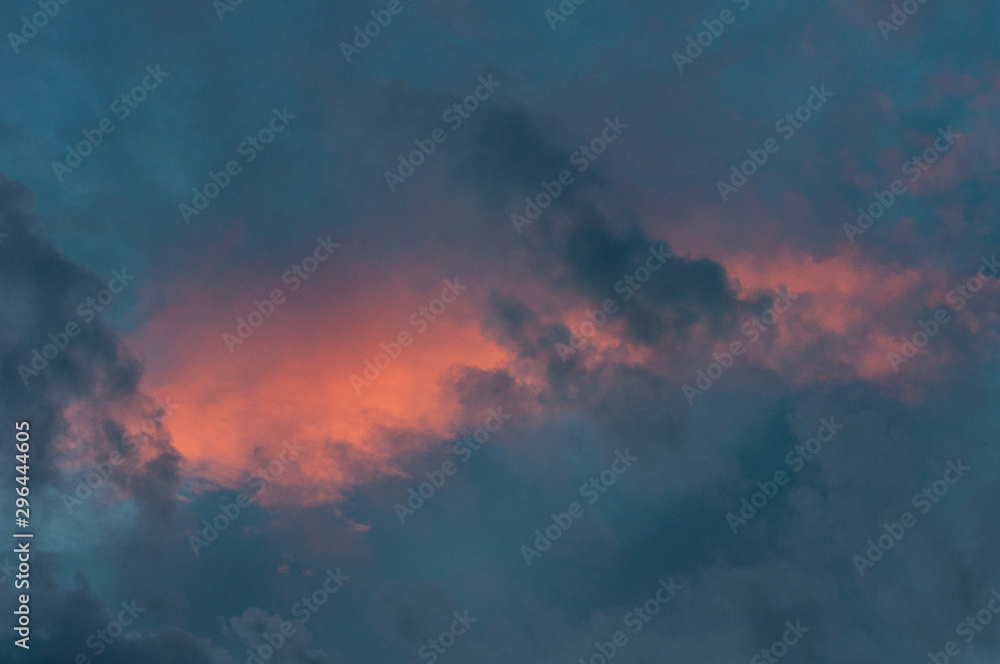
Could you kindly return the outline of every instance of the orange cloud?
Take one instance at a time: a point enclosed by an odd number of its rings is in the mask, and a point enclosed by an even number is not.
[[[441,295],[442,282],[415,278],[411,283],[431,284],[425,289],[404,285],[380,274],[368,274],[360,282],[330,286],[329,281],[304,285],[298,293],[285,290],[288,299],[242,344],[229,353],[222,333],[235,333],[237,315],[247,316],[258,301],[280,284],[260,280],[245,287],[243,294],[225,303],[213,302],[204,291],[187,285],[177,303],[161,312],[131,340],[145,355],[147,390],[170,395],[184,406],[171,415],[169,425],[174,445],[187,461],[189,472],[228,487],[246,489],[245,478],[280,455],[284,442],[294,440],[305,449],[299,460],[302,469],[292,468],[274,480],[280,490],[262,493],[271,500],[285,489],[298,489],[297,501],[309,503],[336,499],[348,487],[393,470],[396,455],[453,434],[459,407],[438,382],[454,364],[491,369],[506,363],[506,353],[480,335],[478,322],[471,316],[472,297],[465,293],[422,333],[408,322],[412,313]],[[369,386],[356,389],[349,377],[364,375],[365,359],[372,360],[404,330],[413,340]]]
[[[858,378],[877,380],[893,373],[885,355],[892,347],[893,339],[890,333],[896,323],[895,304],[902,301],[911,301],[932,283],[944,279],[943,274],[927,269],[906,268],[865,262],[860,251],[852,248],[839,255],[818,259],[807,253],[782,248],[767,256],[736,252],[721,259],[743,298],[749,299],[756,294],[786,287],[800,298],[794,307],[776,323],[780,333],[775,336],[766,356],[759,359],[770,368],[793,372],[790,377],[801,380]]]

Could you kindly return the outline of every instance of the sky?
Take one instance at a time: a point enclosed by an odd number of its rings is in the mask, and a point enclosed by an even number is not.
[[[0,499],[10,535],[30,532],[30,573],[18,579],[17,537],[0,551],[1,662],[276,664],[720,662],[993,662],[1000,638],[998,456],[1000,187],[1000,18],[991,2],[799,0],[466,2],[462,0],[85,2],[12,0],[0,16],[0,441]],[[28,483],[31,525],[15,523],[16,490]],[[27,604],[31,626],[18,634],[15,611]],[[30,473],[14,447],[27,430]]]

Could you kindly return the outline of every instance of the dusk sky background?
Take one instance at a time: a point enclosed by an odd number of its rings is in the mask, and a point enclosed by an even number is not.
[[[13,646],[13,543],[0,554],[0,662],[243,664],[287,621],[295,630],[265,661],[286,664],[588,663],[621,630],[617,662],[761,662],[792,623],[807,628],[781,662],[918,663],[955,641],[963,663],[997,662],[997,616],[967,641],[955,627],[987,606],[1000,583],[998,289],[1000,236],[1000,12],[989,1],[761,0],[476,3],[457,0],[370,2],[180,0],[168,3],[71,0],[34,30],[39,3],[15,0],[0,15],[0,450],[0,504],[14,533],[14,422],[31,422],[31,650]],[[295,604],[321,587],[329,569],[350,578],[302,624]],[[682,589],[635,633],[625,620],[671,579]],[[123,601],[143,609],[123,635],[98,650],[92,637],[119,617]],[[573,502],[584,512],[544,551],[525,553]],[[732,518],[779,470],[789,479],[743,524]],[[459,612],[476,619],[443,653],[427,649]],[[916,519],[875,563],[866,552],[907,513]],[[204,547],[205,528],[244,493],[253,499]],[[400,508],[444,466],[456,471],[410,514]],[[387,175],[429,140],[435,150],[400,183]],[[344,54],[373,14],[392,17],[358,53]],[[795,451],[831,421],[841,428],[808,460]],[[69,171],[56,165],[97,129],[102,140]],[[198,214],[184,214],[214,174],[227,183]],[[100,312],[91,303],[117,272],[129,281]],[[566,172],[558,197],[537,216],[527,207]],[[43,364],[41,352],[72,322],[80,331]],[[260,150],[245,142],[267,127],[282,129]],[[735,168],[755,172],[723,195]],[[456,445],[490,423],[487,442]],[[889,208],[860,228],[858,210]],[[614,485],[580,491],[603,473]],[[410,344],[381,359],[405,331]],[[138,85],[144,100],[122,106]]]

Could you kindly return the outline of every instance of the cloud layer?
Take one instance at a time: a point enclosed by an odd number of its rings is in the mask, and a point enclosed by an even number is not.
[[[0,105],[0,422],[32,424],[32,650],[0,645],[9,661],[202,662],[579,661],[644,660],[769,661],[765,655],[814,662],[924,661],[952,641],[972,658],[996,651],[1000,632],[955,630],[987,605],[998,577],[996,497],[997,196],[999,82],[992,5],[978,0],[955,7],[928,2],[890,31],[894,7],[880,2],[558,3],[232,3],[70,3],[7,53]],[[5,23],[16,35],[38,7],[6,10]],[[0,605],[13,612],[17,595],[6,566]],[[150,67],[167,73],[154,89],[141,89]],[[335,594],[323,584],[340,573],[348,578]],[[830,93],[820,108],[808,101],[819,88]],[[142,608],[121,631],[124,607]]]

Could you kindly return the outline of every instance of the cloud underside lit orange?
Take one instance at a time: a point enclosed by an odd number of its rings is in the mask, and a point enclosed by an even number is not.
[[[296,294],[231,354],[221,336],[236,329],[233,305],[213,302],[205,291],[193,288],[129,339],[146,364],[145,389],[179,404],[167,423],[175,448],[185,457],[187,474],[230,488],[245,489],[246,478],[278,457],[286,440],[305,447],[299,466],[276,481],[297,489],[297,502],[336,501],[348,488],[398,471],[397,457],[459,435],[458,422],[464,416],[453,392],[442,383],[456,367],[508,370],[522,383],[533,384],[542,375],[516,375],[531,370],[481,331],[483,299],[465,295],[422,333],[408,322],[411,314],[434,295],[387,279],[365,292],[338,296],[336,307],[325,301],[321,290]],[[774,338],[747,358],[796,382],[829,379],[891,380],[893,373],[885,355],[898,347],[894,327],[901,322],[886,316],[894,302],[915,296],[929,298],[939,276],[926,271],[868,264],[854,250],[822,260],[778,248],[769,257],[737,253],[710,257],[721,262],[744,300],[783,286],[804,298],[777,321]],[[653,351],[623,342],[618,321],[597,333],[588,350],[587,367],[597,358],[643,365]],[[585,303],[557,302],[542,290],[522,282],[515,286],[554,322],[571,325],[583,320]],[[413,339],[369,385],[352,384],[351,377],[365,379],[366,360],[372,360],[404,330]],[[247,287],[246,303],[268,289]],[[274,491],[267,500],[279,499],[282,491]]]
[[[295,440],[303,448],[299,466],[277,478],[276,485],[287,483],[309,488],[308,501],[319,502],[336,499],[349,487],[396,470],[392,461],[397,455],[432,444],[455,433],[455,417],[460,414],[452,391],[442,388],[442,380],[456,365],[489,370],[507,363],[506,353],[483,337],[461,299],[422,332],[408,320],[423,296],[399,288],[379,294],[378,315],[359,318],[344,312],[359,310],[346,301],[336,307],[318,306],[304,294],[295,294],[230,354],[221,334],[236,331],[236,319],[199,293],[191,293],[130,340],[139,350],[147,367],[146,388],[156,395],[168,395],[179,405],[167,422],[175,448],[185,457],[187,472],[227,487],[245,489],[246,477],[279,457],[285,441]],[[365,380],[366,360],[386,364],[381,344],[389,345],[405,330],[412,340],[367,387],[350,379]],[[272,500],[282,492],[269,492]]]

